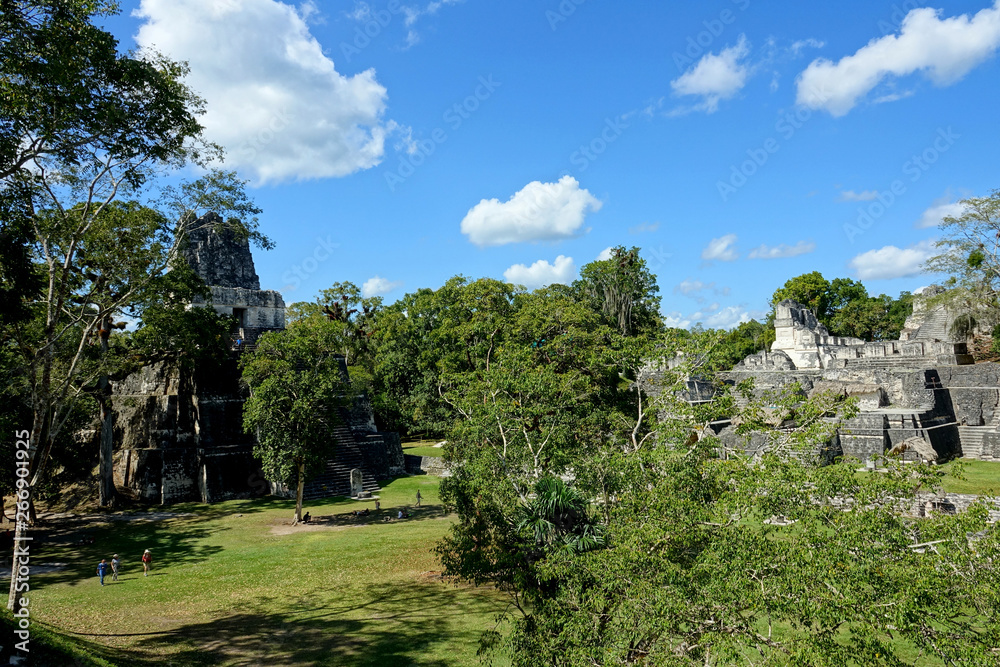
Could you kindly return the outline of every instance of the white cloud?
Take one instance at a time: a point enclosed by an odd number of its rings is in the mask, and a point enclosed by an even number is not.
[[[414,27],[421,17],[436,14],[443,6],[457,4],[465,0],[434,0],[423,6],[415,5],[400,5],[390,10],[394,13],[399,12],[404,15],[404,24],[407,29],[406,43],[407,49],[420,41],[420,35]],[[369,22],[379,10],[367,2],[357,2],[353,11],[346,13],[348,17],[361,22]],[[380,11],[385,13],[384,9]]]
[[[796,41],[791,45],[790,50],[793,56],[797,56],[804,50],[808,48],[819,49],[825,46],[825,42],[812,38],[807,38],[807,39]]]
[[[841,191],[837,201],[848,202],[871,201],[876,199],[878,195],[878,190],[873,190],[858,192],[851,190]]]
[[[736,234],[728,234],[718,238],[712,239],[707,246],[702,252],[701,257],[703,260],[710,261],[716,260],[721,261],[734,261],[739,257],[734,245],[737,239]]]
[[[595,259],[597,261],[605,261],[611,259],[613,255],[613,249],[615,248],[609,246],[600,252]]]
[[[890,279],[915,275],[922,271],[922,266],[926,260],[937,253],[933,240],[926,240],[904,249],[891,245],[875,250],[870,250],[855,257],[848,263],[860,280]]]
[[[972,17],[966,14],[943,19],[939,18],[940,10],[929,8],[912,9],[903,19],[899,33],[872,40],[853,54],[842,58],[836,63],[822,58],[813,61],[797,78],[797,102],[810,108],[826,110],[835,117],[845,115],[866,95],[888,77],[898,77],[920,72],[936,85],[945,86],[957,82],[972,69],[992,56],[1000,45],[1000,0],[996,0],[994,6],[980,11]]]
[[[750,313],[738,306],[730,306],[720,310],[704,319],[702,322],[705,327],[717,329],[730,329],[743,322],[747,322],[752,318]]]
[[[873,100],[871,104],[881,104],[896,101],[907,98],[913,95],[915,91],[910,90],[906,91],[889,93],[878,97]]]
[[[925,210],[916,224],[916,228],[925,228],[934,227],[940,225],[945,217],[960,217],[965,211],[965,206],[959,202],[949,202],[947,197],[941,200],[937,200],[926,210]]]
[[[758,247],[751,250],[748,256],[751,259],[772,259],[793,257],[811,252],[816,249],[815,243],[805,241],[801,241],[793,246],[781,243],[776,246],[768,246],[764,243]]]
[[[461,231],[468,236],[470,241],[479,246],[491,246],[519,242],[530,242],[566,239],[580,235],[585,216],[588,210],[598,211],[603,204],[586,189],[581,189],[577,180],[569,175],[563,177],[556,183],[531,182],[504,202],[495,199],[483,200],[469,211],[461,223]]]
[[[700,310],[685,316],[679,310],[664,314],[664,321],[667,327],[682,328],[689,328],[698,323],[707,328],[718,329],[729,329],[755,318],[759,320],[763,319],[766,314],[761,312],[745,310],[742,306],[731,306],[718,310],[718,304],[712,304],[712,307]]]
[[[700,304],[706,303],[707,299],[702,293],[710,293],[716,296],[728,296],[730,289],[729,287],[717,287],[715,282],[707,283],[702,281],[688,278],[673,288],[674,293],[683,295],[693,299]],[[715,303],[705,309],[710,312],[718,310],[719,304]]]
[[[674,292],[689,296],[714,287],[714,283],[705,283],[699,280],[687,279],[678,284],[674,289]]]
[[[656,222],[652,223],[642,223],[628,228],[629,233],[634,234],[638,234],[648,232],[656,232],[660,226],[660,222]]]
[[[552,264],[545,260],[539,260],[533,263],[530,267],[523,264],[516,264],[507,269],[504,273],[505,280],[509,283],[523,285],[531,289],[542,287],[555,283],[570,284],[576,276],[577,270],[571,257],[559,255]]]
[[[384,295],[404,285],[403,281],[391,281],[377,275],[363,282],[362,289],[362,295],[365,297],[379,296]]]
[[[685,329],[690,327],[694,323],[689,319],[684,317],[682,313],[678,311],[674,311],[663,316],[665,326],[669,328],[678,328]]]
[[[144,20],[136,36],[137,44],[189,63],[191,70],[186,82],[207,101],[207,111],[201,118],[207,140],[221,144],[227,151],[225,166],[249,173],[260,183],[343,176],[377,165],[383,157],[385,136],[397,127],[383,118],[388,94],[371,69],[348,77],[339,73],[310,31],[306,20],[313,12],[308,4],[300,8],[272,0],[144,0],[134,14]]]
[[[676,96],[699,96],[703,98],[702,102],[694,106],[691,110],[701,110],[710,113],[717,111],[719,101],[733,97],[744,87],[751,69],[744,60],[749,54],[750,45],[745,36],[741,34],[737,44],[722,50],[719,54],[708,53],[679,77],[671,82],[671,86]]]

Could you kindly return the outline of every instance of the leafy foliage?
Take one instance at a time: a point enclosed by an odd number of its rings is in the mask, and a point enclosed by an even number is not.
[[[897,300],[883,294],[871,297],[862,283],[851,279],[839,278],[829,282],[817,271],[792,278],[774,293],[771,300],[772,306],[788,298],[809,307],[833,335],[856,337],[866,341],[897,340],[906,320],[912,312],[912,295],[908,292],[902,292]]]
[[[933,273],[946,273],[952,275],[950,285],[954,289],[946,296],[956,310],[972,315],[989,331],[1000,322],[1000,259],[997,254],[1000,249],[1000,188],[986,197],[971,197],[960,201],[964,209],[960,216],[946,217],[941,224],[942,238],[936,243],[941,253],[929,259],[925,265],[927,271]]]
[[[297,483],[297,503],[295,519],[301,520],[303,481],[321,469],[332,453],[331,429],[340,421],[339,410],[348,398],[347,380],[341,373],[342,358],[337,354],[338,331],[329,321],[318,320],[298,322],[279,332],[267,332],[259,339],[257,351],[242,358],[243,379],[251,392],[244,406],[244,429],[256,435],[255,456],[259,458],[267,479],[286,484]]]
[[[482,639],[482,654],[506,656],[514,665],[709,664],[903,664],[910,649],[949,663],[988,664],[1000,634],[997,560],[1000,534],[980,506],[963,515],[912,519],[902,511],[917,488],[934,488],[941,473],[888,460],[883,472],[859,474],[855,461],[831,461],[827,446],[837,417],[851,416],[857,408],[840,397],[821,394],[808,399],[794,383],[776,392],[757,392],[750,383],[722,391],[708,404],[682,400],[688,377],[709,374],[713,353],[726,353],[722,332],[679,334],[658,340],[661,365],[646,364],[651,347],[627,348],[619,337],[592,325],[570,364],[540,353],[553,338],[530,355],[514,354],[507,339],[489,368],[450,377],[454,388],[445,395],[461,414],[445,451],[455,473],[443,483],[442,497],[456,508],[460,519],[438,549],[448,574],[479,584],[489,583],[511,595],[511,612]],[[716,438],[711,427],[723,417],[733,417],[735,438],[764,438],[770,446],[755,456]],[[556,297],[535,295],[539,307],[527,321],[526,331],[543,331]],[[626,377],[640,379],[642,388],[633,393]]]
[[[655,278],[647,269],[645,261],[640,256],[640,249],[636,247],[626,250],[623,245],[612,248],[610,259],[592,262],[582,267],[579,280],[574,283],[574,288],[596,302],[612,326],[616,326],[619,332],[626,336],[641,332],[654,332],[660,324],[658,288]]]

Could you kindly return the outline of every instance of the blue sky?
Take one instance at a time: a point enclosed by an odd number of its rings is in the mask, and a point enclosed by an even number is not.
[[[941,215],[959,213],[958,199],[1000,189],[998,110],[1000,1],[800,3],[729,0],[696,3],[581,0],[387,0],[286,4],[272,0],[143,0],[123,2],[123,14],[106,22],[125,48],[149,45],[191,65],[190,83],[207,100],[206,135],[227,148],[227,165],[252,182],[252,195],[264,211],[260,225],[278,247],[254,253],[263,288],[282,290],[287,303],[310,298],[336,281],[351,281],[391,303],[410,290],[439,286],[453,275],[506,279],[530,286],[574,280],[580,267],[615,245],[639,246],[660,284],[664,313],[674,325],[728,326],[764,314],[770,294],[790,277],[817,269],[827,277],[861,278],[873,294],[915,289],[935,279],[918,270],[933,248]]]

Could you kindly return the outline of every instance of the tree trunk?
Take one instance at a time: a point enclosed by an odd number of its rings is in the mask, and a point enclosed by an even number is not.
[[[110,403],[110,396],[105,394],[102,387],[100,402],[101,420],[100,457],[99,461],[100,479],[99,504],[103,507],[115,507],[117,495],[113,474],[113,441],[112,436],[113,416]],[[102,383],[106,380],[106,376],[103,376]]]
[[[296,508],[293,523],[294,526],[302,520],[302,513],[304,486],[305,470],[305,463],[299,463],[298,472]]]
[[[111,402],[111,387],[109,378],[107,374],[103,374],[100,378],[98,385],[98,399],[100,404],[101,426],[99,469],[100,473],[99,504],[103,507],[115,507],[117,499],[117,495],[113,473],[113,414]],[[110,314],[102,319],[99,332],[102,356],[106,357],[108,352],[111,323]]]

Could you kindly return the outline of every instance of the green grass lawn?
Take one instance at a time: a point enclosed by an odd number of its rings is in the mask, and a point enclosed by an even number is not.
[[[439,457],[443,456],[444,449],[433,446],[440,441],[432,440],[417,440],[402,443],[404,454],[409,454],[418,456]]]
[[[192,515],[154,521],[118,521],[87,529],[95,544],[76,547],[71,536],[33,545],[33,563],[60,562],[69,564],[63,571],[33,576],[32,619],[84,644],[91,653],[117,665],[333,665],[349,667],[399,665],[445,667],[479,664],[475,656],[479,634],[491,626],[505,601],[492,590],[456,586],[440,580],[440,568],[432,549],[454,520],[439,505],[436,476],[414,476],[383,483],[382,511],[376,515],[373,502],[331,499],[306,505],[318,525],[290,527],[293,501],[268,499],[171,506],[165,510]],[[124,573],[119,582],[100,587],[95,571],[98,560],[115,552],[122,556]],[[396,516],[397,507],[412,507],[418,488],[424,500],[409,520],[382,522],[382,516]],[[139,557],[146,547],[155,554],[151,576],[144,578]],[[369,518],[357,520],[350,513],[365,506],[374,510]]]
[[[949,472],[942,486],[946,492],[1000,496],[1000,462],[993,462],[961,459],[944,464],[945,469]],[[953,473],[957,466],[960,470],[961,479]]]

